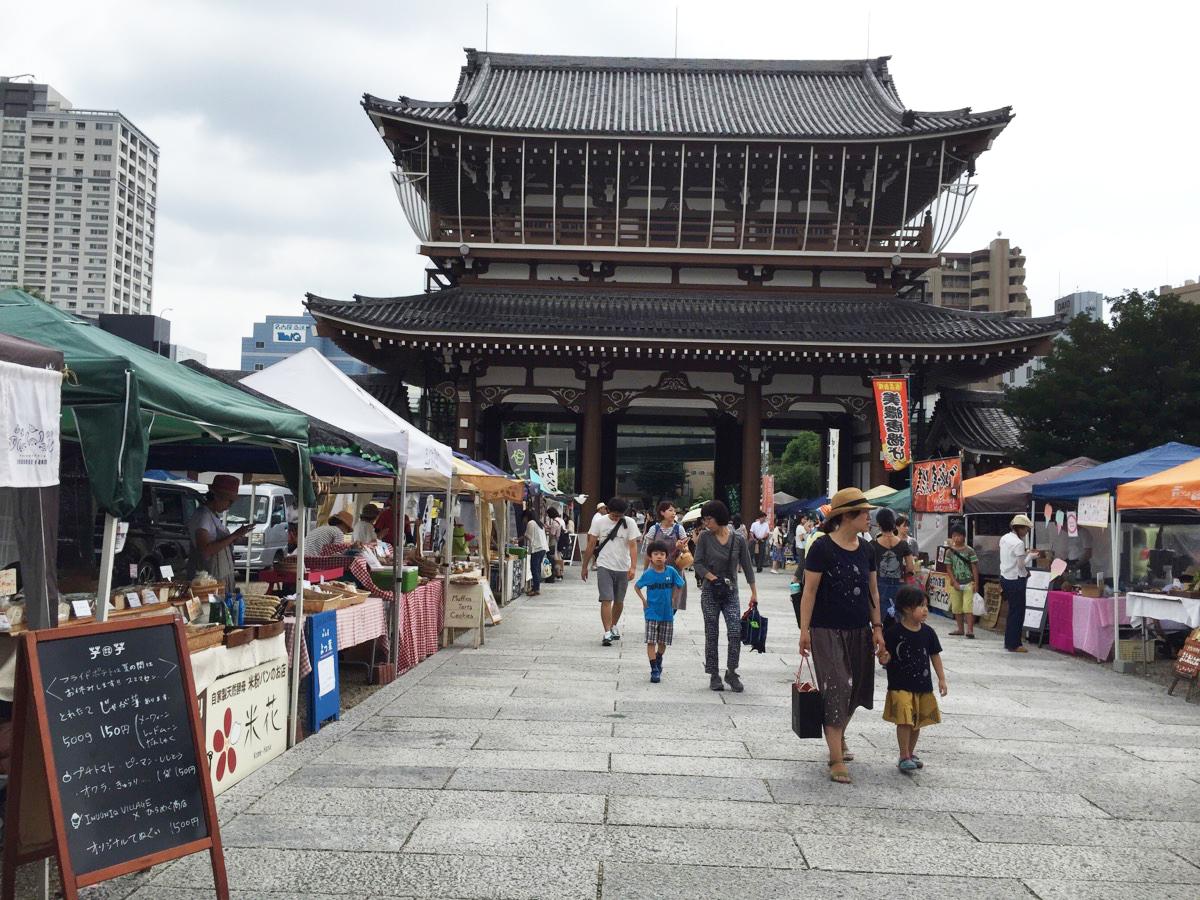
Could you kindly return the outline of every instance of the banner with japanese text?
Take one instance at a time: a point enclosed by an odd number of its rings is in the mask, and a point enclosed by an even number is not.
[[[775,491],[774,480],[774,476],[770,474],[764,474],[762,477],[761,494],[761,509],[768,514],[768,524],[773,528],[775,524],[775,512],[774,495]]]
[[[962,460],[960,456],[945,458],[913,462],[912,479],[912,508],[914,512],[937,513],[959,513],[963,512],[962,469]]]
[[[551,494],[557,494],[559,490],[558,485],[558,449],[533,454],[535,456],[537,472],[545,491]]]
[[[873,383],[881,446],[881,455],[885,468],[890,471],[901,471],[911,463],[911,451],[908,406],[908,389],[907,376],[891,377],[873,377]]]
[[[526,439],[505,439],[505,446],[509,464],[509,469],[515,477],[523,480],[527,479],[530,466],[530,441]]]

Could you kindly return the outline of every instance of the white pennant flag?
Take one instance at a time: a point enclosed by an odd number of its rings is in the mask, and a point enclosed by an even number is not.
[[[558,493],[558,449],[534,454],[538,473],[544,488],[549,493]]]

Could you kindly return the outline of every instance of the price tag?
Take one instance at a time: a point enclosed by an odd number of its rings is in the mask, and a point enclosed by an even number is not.
[[[138,567],[136,563],[130,563],[129,566],[129,575],[131,579],[136,579],[138,575]]]
[[[168,565],[160,566],[160,575],[163,579],[170,580],[174,577],[173,567]]]
[[[7,596],[16,593],[16,568],[10,568],[8,569],[0,570],[0,596]]]
[[[90,617],[93,613],[87,600],[73,600],[71,604],[74,615],[78,618]]]
[[[140,596],[135,592],[130,592],[125,595],[127,607],[131,609],[140,607],[142,605]]]
[[[152,605],[159,602],[159,597],[153,589],[147,588],[142,591],[141,597],[143,604],[147,604]]]

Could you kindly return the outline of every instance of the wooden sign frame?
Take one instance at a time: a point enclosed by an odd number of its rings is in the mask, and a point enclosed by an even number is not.
[[[460,585],[464,588],[469,588],[476,594],[474,608],[471,614],[471,624],[467,625],[465,619],[455,619],[459,624],[451,625],[451,595],[454,587],[448,576],[444,582],[444,619],[443,646],[450,647],[459,631],[474,631],[473,646],[476,649],[485,643],[484,633],[486,605],[481,582],[474,585]]]
[[[1184,702],[1190,702],[1194,691],[1200,681],[1200,627],[1190,633],[1174,665],[1174,677],[1167,693],[1171,696],[1181,680],[1188,684]]]
[[[79,889],[198,852],[209,851],[218,900],[228,900],[229,892],[213,790],[209,773],[184,627],[173,615],[32,631],[22,634],[15,678],[13,749],[5,820],[4,871],[0,894],[4,900],[15,900],[17,867],[52,856],[57,860],[64,900],[78,900]],[[77,876],[70,856],[62,801],[58,788],[37,645],[89,635],[108,634],[171,625],[179,658],[205,821],[208,834],[203,838]],[[22,830],[36,845],[22,853]]]

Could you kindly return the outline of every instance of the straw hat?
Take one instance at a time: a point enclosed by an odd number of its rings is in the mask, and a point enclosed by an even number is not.
[[[864,510],[869,510],[874,508],[866,498],[863,492],[859,488],[850,487],[839,490],[830,500],[830,508],[827,517]]]
[[[1025,514],[1019,514],[1014,516],[1010,522],[1010,527],[1022,526],[1032,528],[1034,523]]]
[[[348,512],[344,510],[331,516],[329,521],[339,523],[348,531],[352,531],[354,527],[353,516]]]
[[[239,480],[235,476],[228,474],[219,474],[214,477],[209,489],[212,495],[222,497],[226,499],[235,499],[238,495],[240,484]]]

